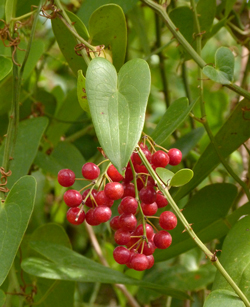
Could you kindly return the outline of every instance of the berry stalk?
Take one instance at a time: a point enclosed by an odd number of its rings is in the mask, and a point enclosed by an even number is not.
[[[169,193],[167,188],[162,182],[153,169],[143,152],[139,146],[137,146],[137,152],[148,171],[157,184],[159,189],[167,199],[171,207],[176,215],[184,226],[189,235],[191,236],[198,246],[205,254],[216,267],[227,281],[236,293],[241,299],[247,307],[250,307],[250,303],[246,297],[237,285],[229,275],[223,267],[216,256],[206,247],[196,234],[184,216],[179,209],[179,208]]]

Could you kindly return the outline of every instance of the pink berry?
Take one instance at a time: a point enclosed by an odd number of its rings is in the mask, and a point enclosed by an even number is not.
[[[118,182],[124,179],[123,177],[118,171],[115,167],[114,165],[110,165],[107,171],[108,176],[110,177],[113,182]]]
[[[168,248],[171,244],[172,242],[172,238],[170,234],[166,231],[162,230],[155,234],[154,238],[153,240],[156,247],[160,249],[164,249]]]
[[[73,185],[75,181],[75,175],[73,171],[69,169],[63,169],[59,171],[58,176],[58,181],[61,186],[65,187],[69,187]]]
[[[163,211],[160,216],[159,223],[162,228],[166,230],[170,230],[174,229],[177,225],[177,218],[173,212],[169,211]]]
[[[81,210],[77,207],[72,207],[74,208],[70,208],[67,212],[66,219],[67,217],[67,219],[71,224],[78,225],[83,223],[85,219],[85,212],[83,211],[82,210],[80,214],[79,215],[77,222],[76,220],[77,216],[80,211]]]
[[[126,249],[125,247],[119,246],[115,248],[113,252],[113,256],[116,262],[120,264],[126,264],[130,259],[131,254],[130,250]]]
[[[98,207],[94,209],[94,211],[93,215],[95,219],[98,223],[104,223],[108,221],[111,217],[112,216],[112,212],[110,208],[106,206],[98,206]]]
[[[134,197],[128,196],[124,198],[123,198],[120,205],[123,212],[124,213],[130,213],[135,214],[137,210],[138,206],[138,202],[137,201]]]
[[[99,167],[95,164],[91,162],[87,162],[89,163],[85,163],[82,168],[82,174],[85,179],[92,180],[96,179],[100,175],[100,171]]]
[[[144,214],[144,215],[149,216],[154,216],[152,215],[156,214],[157,210],[158,210],[158,207],[156,203],[157,202],[154,202],[150,204],[141,203],[142,210]]]
[[[82,200],[82,195],[76,190],[69,190],[65,192],[63,198],[64,196],[64,202],[70,207],[77,207],[81,204]]]
[[[152,155],[152,164],[156,167],[160,167],[165,168],[169,163],[169,157],[167,153],[163,151],[160,150],[156,152]]]
[[[175,148],[173,148],[168,151],[169,160],[169,164],[173,166],[177,165],[181,162],[182,158],[182,154],[180,150]]]
[[[117,200],[121,198],[123,198],[122,197],[124,193],[124,189],[122,185],[123,184],[121,184],[117,182],[109,182],[111,183],[107,183],[104,189],[106,196],[113,200]]]

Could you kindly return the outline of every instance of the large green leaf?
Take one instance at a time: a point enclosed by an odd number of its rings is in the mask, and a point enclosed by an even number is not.
[[[225,158],[229,155],[234,151],[243,143],[250,137],[249,120],[249,112],[247,111],[250,107],[250,101],[244,99],[238,104],[233,112],[221,129],[219,131],[215,137],[216,144],[219,148],[220,154]],[[190,182],[186,185],[180,188],[174,195],[176,201],[180,199],[196,187],[201,181],[207,177],[210,172],[220,163],[220,161],[214,149],[212,144],[210,143],[201,156],[193,168],[194,176]]]
[[[6,297],[4,291],[0,289],[0,307],[3,307],[5,302]]]
[[[110,50],[112,54],[112,58],[113,64],[116,68],[118,72],[119,71],[124,62],[125,58],[127,41],[127,28],[126,23],[125,16],[122,10],[118,5],[112,4],[108,4],[100,7],[91,15],[89,22],[89,26],[90,40],[92,45],[105,45],[106,49]]]
[[[233,82],[234,74],[234,58],[233,54],[230,49],[229,49],[225,47],[221,47],[216,51],[215,56],[215,68],[211,66],[205,66],[203,69],[203,73],[212,80],[216,82],[220,83],[224,85],[230,84]]]
[[[5,15],[6,23],[9,24],[11,19],[11,18],[15,17],[16,10],[16,6],[17,0],[6,0],[5,5]]]
[[[183,213],[189,223],[192,224],[192,227],[198,236],[203,242],[207,242],[215,238],[223,236],[228,231],[231,226],[231,223],[225,219],[227,213],[234,201],[237,194],[237,190],[235,186],[231,184],[214,184],[205,187],[196,193],[192,199],[188,203],[185,207]],[[179,221],[176,228],[170,232],[173,238],[172,244],[168,249],[161,251],[156,250],[155,254],[155,261],[164,261],[182,253],[196,246],[196,244],[186,231],[183,234],[184,227]]]
[[[7,75],[11,72],[12,68],[13,65],[11,60],[3,56],[0,56],[0,80],[4,79]]]
[[[49,261],[39,258],[29,258],[24,260],[21,267],[28,273],[40,277],[59,280],[65,280],[83,282],[97,282],[114,284],[115,283],[120,283],[140,286],[154,289],[162,293],[181,299],[189,298],[187,294],[181,291],[142,281],[134,279],[125,275],[122,273],[106,267],[87,258],[75,252],[70,249],[60,245],[42,241],[34,241],[30,243],[31,247],[49,260]]]
[[[206,299],[205,304],[204,302],[204,307],[226,307],[230,306],[231,307],[245,307],[245,305],[241,299],[237,296],[237,294],[231,291],[227,290],[214,290],[216,291],[212,291]]]
[[[199,0],[199,1],[197,4],[197,11],[200,27],[201,32],[209,32],[210,29],[213,24],[214,16],[215,18],[216,8],[216,0],[210,0],[209,2],[206,0]]]
[[[94,125],[98,139],[105,153],[120,173],[125,168],[134,149],[140,138],[144,123],[146,107],[150,89],[150,72],[147,62],[141,59],[133,59],[124,64],[117,75],[115,68],[110,62],[102,58],[94,58],[91,62],[88,68],[86,78],[86,88],[89,105]]]
[[[153,132],[151,136],[157,144],[161,145],[162,143],[166,141],[168,137],[172,134],[185,119],[187,117],[194,106],[197,100],[188,105],[188,99],[184,97],[178,99],[172,103],[165,113]]]
[[[73,306],[74,297],[75,283],[68,281],[53,281],[49,279],[39,278],[33,277],[34,280],[36,280],[37,294],[34,303],[41,301],[40,307],[50,307],[59,306],[64,307]],[[59,244],[63,246],[71,249],[71,244],[69,238],[66,233],[63,227],[56,224],[50,223],[37,228],[31,236],[29,240],[42,240],[45,242]],[[29,256],[34,256],[38,254],[31,249]],[[43,300],[44,296],[46,298]]]
[[[76,39],[73,35],[68,29],[59,17],[52,20],[52,26],[54,34],[60,48],[60,49],[68,63],[73,72],[77,76],[78,70],[82,70],[85,75],[87,67],[86,63],[82,57],[77,55],[74,49],[78,43]],[[74,26],[79,35],[88,41],[89,37],[88,31],[85,26],[80,19],[76,15],[69,11],[66,11],[70,19],[74,24]]]
[[[81,19],[84,23],[86,25],[88,25],[90,17],[94,11],[100,7],[100,6],[105,4],[114,3],[118,5],[123,9],[124,13],[126,13],[135,5],[138,0],[125,0],[127,1],[121,0],[85,0],[81,5],[81,6],[77,14]]]
[[[81,70],[78,71],[77,86],[77,93],[78,101],[81,107],[84,111],[89,113],[90,112],[89,109],[88,102],[86,94],[86,87],[85,82],[86,84],[86,79],[83,75]]]
[[[193,171],[189,169],[185,169],[185,168],[180,170],[176,173],[175,173],[170,182],[170,186],[178,187],[186,184],[192,179],[193,175]]]
[[[27,174],[34,160],[43,134],[48,123],[47,118],[43,117],[35,118],[26,120],[21,122],[19,126],[15,147],[14,156],[12,161],[10,167],[12,174],[8,179],[8,189],[22,176]]]
[[[34,178],[30,176],[25,176],[18,180],[15,184],[9,193],[4,203],[1,203],[0,210],[0,285],[3,283],[8,274],[14,260],[16,254],[21,243],[23,237],[26,230],[33,210],[35,198],[36,190],[36,182]]]

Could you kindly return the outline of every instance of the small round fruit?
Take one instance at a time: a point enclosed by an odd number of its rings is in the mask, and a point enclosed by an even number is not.
[[[147,268],[148,269],[152,268],[152,267],[154,264],[154,259],[153,255],[148,255],[147,258],[149,262],[149,264]]]
[[[106,206],[98,206],[98,207],[94,209],[94,211],[93,215],[95,219],[98,223],[104,223],[108,221],[111,217],[112,216],[112,212],[110,208]]]
[[[154,216],[152,215],[156,214],[157,210],[158,210],[158,206],[157,206],[156,202],[154,202],[150,204],[141,203],[142,210],[145,216]]]
[[[124,192],[122,198],[124,198],[128,196],[135,197],[135,191],[134,184],[132,183],[122,183],[124,190]]]
[[[110,223],[110,227],[114,230],[116,230],[120,229],[120,225],[119,216],[115,216],[111,219]]]
[[[131,259],[130,262],[130,264],[134,270],[139,271],[143,271],[147,269],[149,265],[149,262],[147,256],[143,254],[134,254]]]
[[[121,208],[124,214],[125,213],[130,213],[135,214],[137,210],[138,206],[138,202],[137,201],[134,197],[128,196],[124,198],[123,198],[120,204]]]
[[[114,202],[115,201],[106,196],[105,192],[104,191],[100,191],[96,194],[95,199],[95,200],[98,206],[104,206],[111,207],[113,204]]]
[[[69,190],[65,192],[63,198],[64,198],[64,202],[70,207],[77,207],[81,204],[82,200],[82,195],[76,190]]]
[[[113,256],[116,262],[120,264],[126,264],[130,259],[131,254],[130,250],[126,249],[125,247],[119,246],[115,248],[113,252]]]
[[[146,235],[148,239],[152,239],[154,235],[154,231],[151,225],[147,224],[145,225],[146,229]],[[138,236],[143,235],[143,224],[139,224],[134,233],[135,236]]]
[[[123,194],[124,194],[124,190],[123,185],[117,182],[109,182],[111,183],[107,183],[104,189],[106,196],[113,200],[117,200],[121,198],[122,198]]]
[[[148,245],[145,240],[144,245],[142,253],[147,256],[150,255],[152,255],[154,252],[156,248],[156,247],[153,241],[149,240],[148,241]],[[138,252],[141,252],[142,248],[142,244],[141,243],[139,250],[138,248]]]
[[[160,167],[165,168],[169,163],[169,157],[167,153],[163,151],[159,150],[160,151],[156,151],[152,156],[152,164],[156,167]]]
[[[97,221],[94,213],[94,209],[89,209],[87,213],[86,214],[86,221],[89,225],[94,226],[96,226],[100,224],[101,223]]]
[[[143,202],[147,204],[151,204],[151,203],[155,202],[156,198],[156,193],[155,189],[151,186],[147,186],[147,187],[142,188],[139,193],[140,200]]]
[[[177,225],[177,218],[173,212],[169,211],[166,211],[162,212],[159,219],[159,223],[162,228],[166,230],[170,230],[174,229]]]
[[[168,205],[168,201],[167,200],[162,194],[159,190],[156,194],[156,201],[155,201],[157,204],[158,208],[162,208]]]
[[[115,233],[114,236],[115,242],[120,245],[124,245],[128,244],[130,240],[130,236],[131,236],[129,231],[126,231],[122,229],[118,229]]]
[[[115,167],[114,165],[110,165],[107,171],[108,176],[110,177],[113,182],[118,182],[124,179],[123,177],[118,171]]]
[[[73,171],[69,169],[63,169],[59,171],[58,176],[58,181],[61,186],[65,187],[69,187],[73,185],[75,181],[75,175]]]
[[[180,150],[175,148],[173,148],[168,151],[169,160],[169,164],[173,166],[177,165],[181,162],[182,158],[182,154]]]
[[[66,219],[67,217],[67,219],[71,224],[78,225],[83,223],[85,219],[85,213],[86,212],[82,211],[81,212],[79,211],[81,210],[77,207],[74,207],[70,208],[67,212]],[[76,220],[78,213],[79,215],[78,218],[77,220]],[[81,213],[79,214],[79,213],[80,212]]]
[[[131,231],[135,230],[137,224],[137,220],[135,216],[133,214],[123,213],[124,214],[120,215],[120,220],[119,218],[121,228],[124,230]]]
[[[92,180],[96,179],[100,175],[100,171],[99,167],[95,164],[91,162],[88,162],[84,164],[82,168],[82,174],[85,179]]]
[[[172,238],[170,234],[166,231],[162,230],[155,234],[154,238],[153,239],[155,246],[160,249],[164,249],[168,248],[171,244],[172,242]]]
[[[88,189],[84,191],[82,195],[82,199],[83,201],[85,200],[85,205],[91,208],[93,207],[94,203],[91,198],[92,197],[94,197],[94,199],[97,194],[97,190],[93,189],[91,193],[92,196],[89,196],[86,200],[85,199],[87,197],[88,193],[89,193],[90,189]]]

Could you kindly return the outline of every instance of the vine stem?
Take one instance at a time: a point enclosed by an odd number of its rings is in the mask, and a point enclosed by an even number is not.
[[[156,182],[159,189],[166,198],[175,214],[181,222],[189,235],[194,240],[197,245],[205,254],[216,267],[222,275],[227,281],[236,293],[241,299],[247,307],[250,307],[250,303],[246,297],[230,276],[227,272],[223,267],[216,256],[206,247],[193,230],[191,226],[188,222],[171,196],[167,188],[160,179],[153,169],[140,147],[138,145],[137,151],[143,163],[146,167],[149,173]]]
[[[207,65],[206,63],[201,57],[193,48],[189,43],[179,31],[179,30],[174,24],[171,20],[166,11],[164,7],[151,0],[140,0],[144,3],[151,8],[163,18],[167,26],[171,32],[177,40],[191,57],[198,65],[201,69]],[[231,84],[227,85],[223,85],[225,86],[233,91],[250,100],[250,93],[244,89],[234,84]]]
[[[91,226],[86,223],[85,222],[85,226],[92,243],[94,249],[98,256],[98,257],[103,265],[107,267],[109,267],[108,263],[102,252],[102,250],[97,239],[95,234]],[[115,288],[116,286],[124,295],[127,299],[131,307],[140,307],[140,305],[138,303],[131,294],[130,294],[125,285],[121,284],[115,284]]]
[[[230,166],[228,164],[223,157],[220,152],[216,141],[211,130],[207,120],[206,117],[206,112],[205,103],[203,97],[203,88],[202,71],[200,67],[198,67],[198,77],[200,84],[199,83],[200,93],[200,104],[201,116],[203,120],[201,121],[207,133],[217,155],[224,167],[227,171],[232,177],[242,188],[245,192],[247,196],[249,201],[250,201],[250,194],[249,189],[246,183],[240,179]],[[201,53],[202,45],[201,39],[203,38],[199,34],[201,31],[197,12],[196,8],[196,4],[194,0],[190,0],[192,7],[194,15],[195,25],[197,33],[196,35],[197,51],[198,55],[202,54]]]

